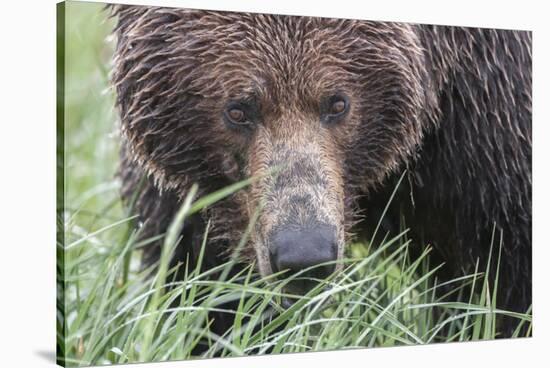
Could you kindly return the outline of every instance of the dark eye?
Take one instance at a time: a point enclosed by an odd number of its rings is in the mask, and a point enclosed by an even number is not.
[[[249,106],[245,104],[238,102],[230,102],[226,107],[224,113],[224,119],[227,124],[231,127],[239,128],[250,127],[252,124],[252,120],[254,116],[253,112]]]
[[[238,124],[245,124],[247,120],[245,112],[241,109],[237,107],[229,107],[226,111],[226,116],[231,123]]]
[[[323,115],[323,121],[328,123],[337,121],[346,114],[349,109],[349,103],[348,98],[342,95],[334,95],[328,99],[328,100],[325,104],[325,112]]]
[[[237,101],[229,101],[225,107],[223,113],[223,119],[227,127],[231,129],[234,129],[240,132],[251,132],[254,128],[261,120],[259,105],[254,97],[247,98]]]
[[[331,114],[339,114],[344,112],[346,108],[346,102],[343,100],[338,100],[334,102],[333,103],[331,107]]]
[[[227,113],[229,118],[232,122],[241,124],[245,122],[246,120],[246,116],[243,110],[242,110],[238,108],[230,108]]]

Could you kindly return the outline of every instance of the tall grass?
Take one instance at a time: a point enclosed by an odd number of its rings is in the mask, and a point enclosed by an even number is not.
[[[238,252],[244,241],[237,246],[234,256],[226,263],[209,270],[187,269],[184,264],[169,269],[170,259],[179,240],[182,226],[192,211],[199,210],[193,203],[208,205],[229,192],[217,193],[193,202],[194,188],[189,194],[166,234],[159,262],[144,271],[134,266],[127,275],[124,261],[151,240],[137,241],[137,231],[127,231],[132,228],[132,217],[124,218],[66,245],[66,273],[71,292],[66,300],[69,320],[66,338],[67,364],[81,365],[189,359],[200,357],[314,351],[359,347],[393,346],[496,338],[495,320],[497,315],[504,314],[522,321],[516,333],[524,323],[531,324],[530,315],[501,311],[494,304],[495,292],[489,289],[486,274],[476,273],[439,285],[433,281],[436,270],[429,267],[429,248],[418,259],[410,260],[406,231],[369,249],[363,244],[353,244],[343,271],[324,280],[318,280],[320,284],[285,310],[281,305],[281,297],[295,297],[284,292],[283,288],[291,279],[305,277],[299,274],[284,278],[272,276],[263,278],[255,273],[253,264],[242,268]],[[470,303],[443,301],[444,295],[435,291],[444,285],[446,290],[475,289],[475,282],[483,282],[482,294],[470,293]],[[217,335],[208,328],[213,321],[209,312],[224,311],[234,315],[234,324],[221,335]],[[100,244],[117,230],[127,236],[112,243],[108,252],[99,252],[93,244]],[[181,266],[185,268],[181,281],[173,277]],[[207,233],[198,259],[199,267],[204,254]],[[226,307],[231,300],[238,306],[232,310]],[[236,274],[229,272],[238,265]],[[217,278],[211,278],[214,273],[222,275]]]
[[[66,9],[67,20],[65,86],[64,204],[60,211],[59,225],[63,232],[63,240],[57,246],[64,259],[58,266],[64,279],[60,284],[63,308],[58,312],[59,342],[64,363],[71,366],[204,358],[208,357],[329,350],[362,347],[395,346],[498,338],[497,316],[506,315],[519,321],[514,336],[531,335],[531,310],[523,314],[500,310],[495,303],[498,285],[488,278],[487,265],[478,265],[475,273],[443,284],[439,283],[435,275],[437,268],[430,268],[430,248],[414,258],[409,251],[410,243],[405,229],[397,236],[379,241],[349,244],[343,271],[319,282],[318,286],[286,309],[281,307],[282,297],[293,298],[284,292],[285,283],[305,275],[260,277],[252,264],[244,266],[239,261],[239,251],[245,243],[248,230],[228,262],[210,270],[188,269],[184,263],[171,268],[169,264],[170,257],[180,239],[181,228],[190,215],[248,184],[242,183],[202,198],[195,198],[195,189],[191,190],[166,234],[162,235],[163,247],[158,263],[145,270],[140,267],[140,250],[159,238],[140,240],[132,211],[123,208],[118,197],[119,183],[115,178],[118,144],[112,93],[108,88],[108,73],[112,44],[105,42],[112,24],[97,4],[69,2]],[[225,311],[235,316],[232,326],[220,335],[209,329],[215,311]],[[494,257],[500,257],[500,234],[494,234]],[[452,302],[445,296],[461,294],[461,301]],[[207,230],[198,263],[202,260],[208,235]],[[183,279],[174,278],[177,272]],[[228,311],[228,305],[237,306]]]

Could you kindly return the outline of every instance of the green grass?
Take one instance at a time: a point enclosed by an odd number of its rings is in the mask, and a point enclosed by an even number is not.
[[[67,19],[65,86],[65,202],[58,221],[64,229],[64,241],[57,244],[65,259],[59,266],[65,281],[59,285],[63,304],[58,317],[58,339],[67,365],[71,366],[201,358],[205,357],[329,350],[348,348],[408,345],[455,341],[469,341],[499,337],[495,319],[501,313],[518,320],[517,337],[522,326],[531,334],[531,313],[519,314],[499,310],[495,304],[496,290],[489,289],[484,265],[478,265],[478,272],[453,281],[444,290],[459,290],[465,302],[443,301],[434,269],[429,266],[429,248],[418,258],[411,257],[406,229],[396,237],[371,244],[357,243],[349,245],[344,271],[326,280],[286,310],[280,307],[284,284],[291,279],[261,278],[250,264],[235,275],[229,272],[234,265],[248,233],[236,248],[235,258],[213,270],[199,271],[182,266],[185,276],[182,280],[174,280],[175,269],[168,268],[168,262],[180,235],[179,230],[189,215],[247,184],[247,182],[203,198],[195,198],[191,191],[165,237],[159,264],[144,270],[139,267],[140,250],[152,240],[138,240],[132,213],[121,205],[118,194],[120,184],[115,178],[118,149],[118,138],[112,91],[108,89],[108,73],[113,44],[105,42],[113,22],[106,20],[100,5],[88,3],[68,3],[66,11]],[[209,312],[221,309],[229,300],[237,303],[234,326],[220,336],[209,330]],[[495,234],[494,256],[499,256],[499,236]],[[198,345],[204,347],[201,356],[192,355]],[[218,279],[209,276],[216,272],[222,274]]]

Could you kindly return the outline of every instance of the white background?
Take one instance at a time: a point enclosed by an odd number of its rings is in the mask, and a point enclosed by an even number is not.
[[[2,2],[0,16],[0,247],[0,367],[41,367],[54,365],[55,333],[55,12],[55,0],[26,1],[13,0]],[[548,356],[550,348],[550,294],[549,199],[550,186],[548,171],[550,165],[549,78],[548,25],[550,21],[544,0],[526,1],[427,1],[347,0],[312,2],[292,0],[278,0],[276,6],[260,0],[238,1],[219,0],[185,1],[150,0],[131,3],[307,15],[313,15],[381,20],[524,29],[534,30],[534,100],[534,174],[533,201],[534,239],[534,337],[529,339],[392,348],[225,359],[138,365],[141,367],[310,367],[376,366],[461,367],[518,367],[549,367]]]

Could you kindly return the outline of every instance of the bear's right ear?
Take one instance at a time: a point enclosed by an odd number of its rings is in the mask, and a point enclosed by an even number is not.
[[[160,188],[179,191],[189,186],[188,177],[196,181],[210,173],[208,169],[209,151],[204,145],[212,141],[209,125],[204,123],[208,118],[208,111],[200,108],[201,96],[190,91],[191,83],[202,74],[197,71],[202,59],[196,54],[199,45],[207,52],[202,39],[192,38],[189,31],[199,23],[188,21],[194,15],[199,17],[200,12],[183,9],[136,6],[116,6],[112,8],[112,14],[118,18],[115,29],[116,43],[111,78],[111,84],[116,96],[115,103],[119,114],[121,133],[132,156],[149,177],[153,178]]]

